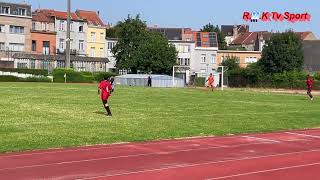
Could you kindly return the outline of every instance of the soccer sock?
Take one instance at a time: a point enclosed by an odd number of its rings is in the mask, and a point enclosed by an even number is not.
[[[111,111],[109,106],[106,106],[105,108],[108,114],[108,115],[112,115]]]

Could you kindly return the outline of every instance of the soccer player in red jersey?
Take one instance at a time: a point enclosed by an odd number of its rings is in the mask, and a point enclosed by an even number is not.
[[[309,96],[311,101],[313,101],[313,95],[311,94],[313,86],[313,80],[311,76],[309,75],[308,74],[306,82],[307,88],[307,93]]]
[[[106,108],[107,114],[105,114],[109,117],[113,116],[112,115],[110,108],[108,104],[108,100],[110,96],[112,91],[112,87],[110,83],[107,79],[108,78],[104,78],[99,84],[98,89],[99,87],[98,91],[98,95],[99,94],[103,103],[105,110]]]
[[[211,73],[207,80],[207,84],[208,82],[207,87],[208,87],[212,89],[213,92],[214,86],[214,78],[212,74],[213,73]]]

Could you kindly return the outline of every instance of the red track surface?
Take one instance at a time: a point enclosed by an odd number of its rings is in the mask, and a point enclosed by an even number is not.
[[[165,141],[159,141],[147,143],[133,143],[113,145],[95,146],[80,148],[17,153],[0,155],[0,179],[8,180],[13,179],[115,179],[129,179],[127,180],[140,179],[154,180],[161,179],[205,179],[216,180],[220,179],[227,180],[268,180],[272,179],[291,180],[310,180],[320,177],[320,129],[287,132],[223,137],[212,137]]]

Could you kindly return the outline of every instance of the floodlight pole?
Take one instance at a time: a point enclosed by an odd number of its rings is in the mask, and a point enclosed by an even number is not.
[[[67,31],[66,46],[66,68],[70,68],[70,41],[71,40],[70,37],[70,29],[71,21],[70,23],[71,19],[71,0],[67,0],[67,12],[68,10],[67,15]]]

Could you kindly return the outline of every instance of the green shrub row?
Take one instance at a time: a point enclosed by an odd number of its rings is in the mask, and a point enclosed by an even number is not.
[[[6,68],[0,68],[0,71],[7,72],[15,72],[23,74],[28,74],[37,75],[48,76],[48,70],[42,69],[22,69]]]
[[[204,77],[196,77],[195,80],[195,86],[198,87],[204,87],[206,82],[206,78]]]
[[[22,78],[14,76],[0,76],[0,82],[50,82],[53,81],[49,78],[45,77],[38,78],[40,77],[34,77]]]
[[[235,70],[228,72],[228,85],[231,87],[246,87],[269,88],[275,88],[296,89],[306,89],[306,77],[309,73],[302,71],[294,71],[272,74],[265,74],[257,67],[250,67],[246,69],[241,69]],[[314,79],[314,89],[320,89],[320,74],[316,73],[313,77]]]
[[[116,74],[111,72],[97,72],[93,73],[89,72],[77,72],[72,69],[55,69],[53,72],[53,78],[54,82],[61,83],[65,82],[64,74],[65,75],[66,73],[66,78],[68,83],[88,83],[99,82],[105,77],[106,77],[116,76]]]

